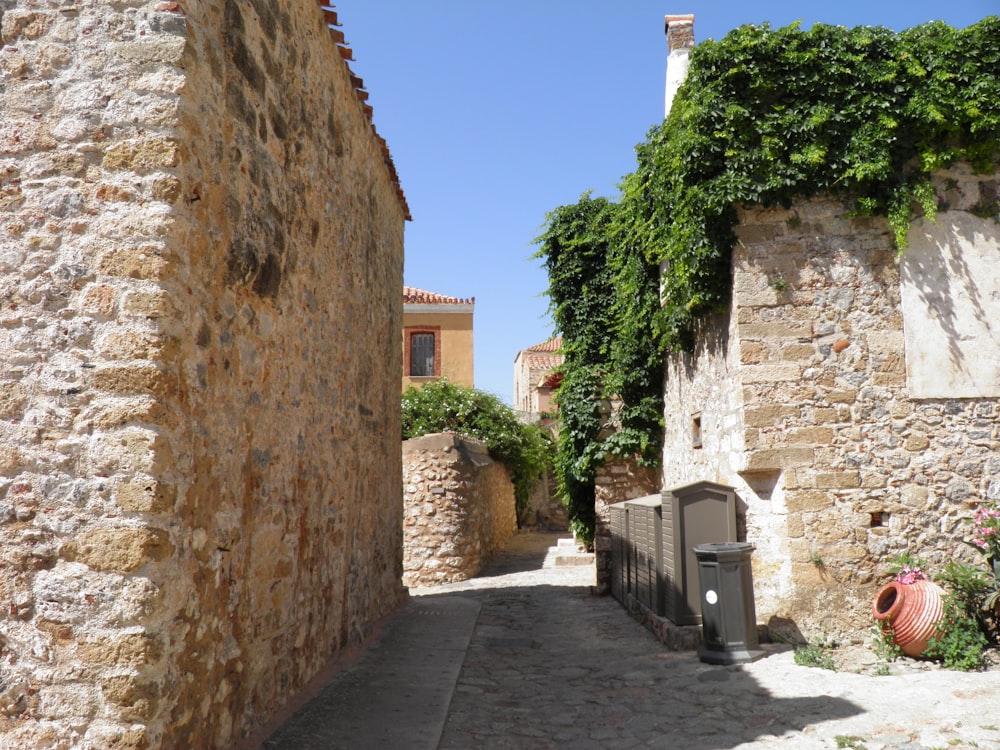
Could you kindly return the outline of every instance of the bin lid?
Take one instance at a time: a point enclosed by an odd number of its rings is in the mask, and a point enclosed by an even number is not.
[[[743,542],[724,542],[722,543],[709,543],[696,545],[692,548],[696,555],[711,555],[745,553],[754,550],[754,544]]]

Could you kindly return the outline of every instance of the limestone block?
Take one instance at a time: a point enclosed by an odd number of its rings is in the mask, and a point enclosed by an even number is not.
[[[786,447],[749,451],[745,457],[745,462],[741,472],[754,472],[766,470],[781,469],[798,466],[806,466],[811,465],[814,459],[814,453],[812,447],[802,446],[790,446]]]
[[[818,490],[794,490],[786,493],[786,507],[789,513],[812,512],[825,510],[833,507],[835,503],[835,497],[830,493]]]
[[[751,384],[762,384],[800,381],[803,375],[803,369],[800,364],[792,362],[776,362],[760,365],[741,365],[741,376],[744,383]]]
[[[116,144],[108,149],[105,153],[102,165],[103,169],[112,170],[127,169],[137,171],[159,168],[177,167],[180,159],[180,152],[177,142],[170,138],[151,138],[146,140],[130,141]]]
[[[159,639],[146,633],[126,633],[124,634],[114,634],[95,640],[78,643],[76,650],[77,655],[83,662],[114,667],[127,667],[135,669],[159,661],[163,653],[163,649]]]
[[[781,348],[781,359],[788,361],[794,361],[809,360],[817,355],[817,349],[811,344],[790,344]]]
[[[815,478],[817,488],[824,489],[846,489],[855,488],[860,486],[860,475],[858,471],[838,471],[834,472],[817,472]]]
[[[70,562],[79,562],[95,570],[102,571],[131,572],[150,562],[159,561],[170,555],[173,548],[165,531],[149,528],[92,528],[62,546],[59,555]]]
[[[176,308],[170,294],[164,290],[158,290],[153,292],[139,291],[127,294],[123,303],[123,309],[129,314],[151,318],[169,317],[176,314]]]
[[[747,408],[744,412],[744,424],[749,427],[768,427],[781,424],[788,418],[799,417],[800,407],[791,405],[766,404]]]
[[[117,247],[98,256],[97,267],[99,272],[107,275],[143,279],[168,278],[175,270],[177,260],[173,253],[157,245],[141,245],[136,247]]]
[[[99,340],[97,347],[99,353],[111,360],[131,360],[140,359],[172,361],[178,355],[180,344],[176,338],[141,331],[129,330],[111,332]]]
[[[160,398],[166,398],[177,393],[178,379],[175,375],[155,365],[147,365],[138,364],[105,366],[93,370],[90,376],[90,385],[95,389],[117,394],[147,394]]]
[[[0,419],[6,419],[19,418],[28,399],[28,394],[27,390],[20,382],[12,381],[0,381]]]

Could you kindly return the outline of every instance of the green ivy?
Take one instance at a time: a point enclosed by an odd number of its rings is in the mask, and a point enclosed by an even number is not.
[[[559,443],[555,463],[558,487],[569,514],[571,527],[577,537],[589,544],[594,536],[594,478],[607,453],[637,458],[641,462],[656,464],[660,457],[662,425],[662,361],[647,345],[659,305],[656,289],[656,272],[627,243],[620,204],[584,195],[577,204],[560,207],[548,215],[544,233],[537,240],[548,272],[551,309],[556,326],[563,336],[564,379],[556,395],[560,413]]]
[[[701,42],[692,52],[688,76],[677,95],[668,118],[637,149],[638,169],[624,179],[622,199],[632,217],[630,236],[652,264],[665,263],[662,347],[691,349],[699,317],[728,305],[735,207],[741,204],[790,205],[794,199],[826,194],[852,201],[858,214],[886,216],[901,250],[915,209],[933,216],[936,209],[930,174],[960,159],[986,169],[1000,154],[1000,17],[991,17],[960,31],[937,21],[899,33],[880,27],[847,28],[816,24],[807,32],[796,27],[743,26],[719,41]]]
[[[518,524],[524,519],[530,497],[543,473],[552,463],[553,446],[547,433],[536,425],[522,423],[512,409],[495,396],[486,392],[439,380],[427,383],[420,387],[411,386],[401,395],[402,435],[403,440],[440,432],[453,431],[482,441],[493,459],[504,464],[510,470],[517,506]]]
[[[538,241],[549,275],[551,310],[565,347],[564,382],[559,398],[563,426],[556,465],[573,520],[593,534],[593,472],[607,451],[653,460],[662,439],[662,372],[664,352],[693,349],[699,324],[706,314],[728,307],[731,284],[730,263],[738,205],[790,206],[796,199],[828,194],[851,202],[857,215],[885,216],[902,251],[911,219],[920,213],[933,217],[937,209],[930,174],[960,160],[986,170],[1000,157],[1000,18],[993,16],[960,31],[937,21],[898,33],[879,27],[791,26],[774,30],[769,25],[740,27],[719,41],[703,41],[692,50],[688,75],[673,103],[669,117],[636,146],[637,170],[623,179],[618,203],[585,195],[577,203],[552,210]],[[600,403],[619,396],[624,404],[615,435],[606,437]]]

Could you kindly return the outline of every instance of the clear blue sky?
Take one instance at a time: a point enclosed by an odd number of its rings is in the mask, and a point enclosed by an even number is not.
[[[937,19],[961,28],[1000,11],[1000,0],[791,2],[774,0],[687,0],[510,0],[502,3],[477,0],[343,0],[335,4],[347,43],[354,51],[353,71],[364,80],[378,131],[388,144],[413,216],[405,235],[405,284],[442,294],[475,298],[475,386],[511,401],[514,357],[519,350],[546,340],[554,333],[544,292],[548,282],[533,244],[550,209],[576,201],[585,190],[614,199],[622,177],[635,170],[634,148],[663,116],[666,57],[664,15],[694,13],[695,42],[723,37],[730,30],[745,23],[879,25],[899,30]]]

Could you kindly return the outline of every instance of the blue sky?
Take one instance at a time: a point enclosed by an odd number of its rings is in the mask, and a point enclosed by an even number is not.
[[[413,216],[405,235],[405,284],[442,294],[475,299],[475,386],[511,402],[514,357],[519,350],[548,339],[553,332],[545,290],[548,282],[533,243],[550,209],[577,201],[583,192],[615,198],[621,178],[635,169],[634,148],[663,116],[667,48],[663,28],[664,15],[694,13],[695,42],[720,38],[740,24],[769,22],[777,28],[799,20],[806,27],[817,22],[849,26],[882,25],[898,30],[938,19],[960,28],[1000,11],[1000,0],[911,0],[907,2],[842,0],[832,3],[730,0],[671,2],[644,0],[422,0],[343,0],[335,4],[346,40],[354,52],[353,72],[364,80],[378,131],[388,144]]]

